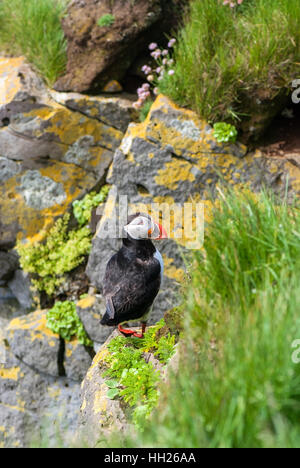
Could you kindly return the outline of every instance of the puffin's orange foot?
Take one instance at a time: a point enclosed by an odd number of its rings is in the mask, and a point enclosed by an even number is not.
[[[142,324],[142,332],[140,333],[136,333],[136,332],[132,335],[135,337],[139,338],[143,338],[144,336],[145,331],[146,327],[147,324],[144,321]]]
[[[141,332],[140,334],[135,332],[134,333],[132,336],[139,338],[143,338],[144,336],[143,332],[142,334]]]
[[[135,334],[135,331],[130,329],[125,329],[121,327],[123,326],[119,325],[118,324],[118,328],[120,332],[121,333],[126,337],[130,337]]]

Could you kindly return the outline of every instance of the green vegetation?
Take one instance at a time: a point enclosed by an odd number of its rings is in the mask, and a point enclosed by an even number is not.
[[[154,353],[162,363],[166,364],[174,352],[175,338],[168,333],[158,338],[157,333],[166,325],[162,319],[155,326],[148,329],[143,339],[127,338],[119,336],[113,339],[108,346],[110,354],[104,359],[109,366],[104,375],[110,378],[105,382],[110,389],[107,396],[113,399],[118,396],[122,398],[129,406],[133,408],[132,415],[132,420],[136,426],[142,429],[143,423],[149,416],[157,403],[158,397],[157,387],[159,380],[160,371],[155,369],[152,363],[145,361],[143,354],[150,351]]]
[[[5,50],[10,54],[18,54],[25,55],[29,62],[33,64],[50,85],[54,83],[58,76],[63,73],[66,63],[66,44],[60,21],[65,9],[67,1],[61,0],[2,0],[0,3],[0,47]]]
[[[216,139],[219,143],[226,142],[224,143],[231,142],[236,142],[237,137],[238,133],[236,129],[233,125],[221,122],[219,122],[214,124],[214,135]]]
[[[147,100],[143,105],[139,112],[139,118],[140,122],[143,122],[147,117],[151,107],[153,103],[153,101],[151,100]]]
[[[47,327],[54,333],[58,334],[65,340],[69,341],[75,336],[82,345],[88,346],[92,346],[92,341],[88,337],[84,329],[83,325],[78,316],[76,310],[76,305],[72,302],[66,301],[64,302],[56,302],[53,308],[47,312]]]
[[[17,243],[17,250],[20,257],[20,263],[23,270],[33,274],[32,284],[40,291],[44,291],[50,296],[54,294],[56,289],[65,281],[65,274],[69,272],[78,266],[85,260],[85,256],[90,252],[91,246],[91,233],[88,227],[85,226],[77,230],[68,231],[68,224],[70,215],[66,214],[63,218],[58,220],[48,234],[45,243],[25,244]]]
[[[128,447],[140,446],[153,447],[300,447],[300,365],[292,361],[292,343],[300,337],[299,303],[300,299],[300,221],[299,206],[286,204],[267,194],[257,195],[230,192],[222,195],[220,205],[215,208],[212,223],[207,227],[204,249],[193,254],[191,260],[190,283],[186,286],[181,310],[184,315],[185,329],[182,341],[179,372],[171,378],[170,385],[162,390],[158,405],[150,421],[143,426],[144,431],[123,441],[113,442]]]
[[[99,27],[109,27],[114,23],[115,19],[115,17],[111,14],[105,14],[100,18],[98,19],[97,23]]]
[[[203,118],[211,122],[226,121],[234,122],[248,116],[250,103],[263,96],[272,98],[283,88],[290,89],[291,80],[300,75],[299,57],[300,53],[300,2],[296,0],[246,0],[236,8],[225,7],[220,0],[191,0],[190,12],[186,18],[184,27],[178,35],[173,57],[176,63],[170,67],[176,72],[171,76],[166,72],[162,81],[157,84],[161,92],[169,96],[179,104],[192,108]]]
[[[73,213],[80,226],[87,224],[90,220],[92,211],[93,208],[98,206],[101,203],[105,202],[110,188],[110,186],[108,185],[103,186],[98,194],[96,192],[92,192],[88,194],[81,200],[77,200],[73,202]]]

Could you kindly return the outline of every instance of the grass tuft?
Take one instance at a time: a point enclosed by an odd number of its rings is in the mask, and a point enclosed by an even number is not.
[[[33,64],[49,85],[52,85],[60,75],[64,72],[66,64],[66,43],[60,21],[65,11],[67,0],[2,0],[0,3],[0,47],[10,54],[18,54],[25,55],[29,62]]]
[[[252,113],[249,107],[252,99],[274,98],[282,88],[290,89],[291,81],[300,74],[299,58],[300,54],[300,2],[296,0],[245,0],[243,4],[233,9],[223,6],[220,0],[192,0],[189,13],[185,21],[185,25],[178,36],[174,51],[175,73],[172,77],[166,73],[159,85],[160,91],[173,99],[179,104],[192,108],[203,118],[211,122],[224,121],[237,122]]]

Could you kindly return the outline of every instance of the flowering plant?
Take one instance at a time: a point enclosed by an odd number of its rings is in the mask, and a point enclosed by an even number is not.
[[[135,109],[141,109],[144,104],[151,96],[151,87],[152,85],[152,90],[155,96],[159,93],[159,87],[154,85],[163,79],[165,73],[171,76],[176,72],[170,67],[174,64],[174,60],[171,57],[171,51],[176,41],[175,37],[169,40],[167,48],[163,49],[159,48],[157,44],[153,42],[149,44],[150,55],[154,59],[156,63],[154,67],[145,64],[142,68],[143,73],[146,74],[147,82],[137,89],[138,100],[132,104]],[[167,67],[169,69],[167,72]]]

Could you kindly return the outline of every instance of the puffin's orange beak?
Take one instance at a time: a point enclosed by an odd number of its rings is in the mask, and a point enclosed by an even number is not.
[[[155,239],[164,239],[168,238],[167,232],[166,231],[162,226],[161,224],[157,223],[156,223],[158,227],[160,232],[160,236]]]

